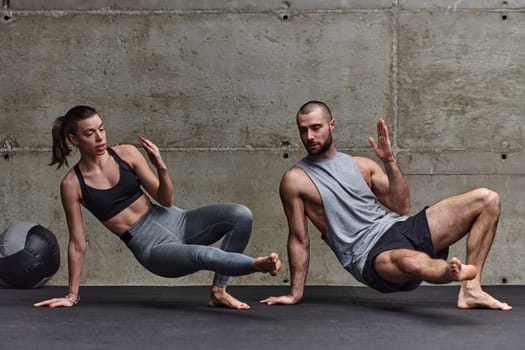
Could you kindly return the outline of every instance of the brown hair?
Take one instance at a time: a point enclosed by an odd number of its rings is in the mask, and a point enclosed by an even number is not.
[[[49,165],[51,166],[58,163],[57,169],[64,165],[68,166],[67,158],[73,150],[68,144],[68,135],[76,132],[77,121],[86,119],[98,113],[93,107],[79,105],[72,108],[63,116],[58,117],[54,122],[52,128],[52,137],[53,141],[52,146],[52,159]]]
[[[312,100],[307,102],[302,105],[297,113],[296,117],[297,117],[301,114],[303,115],[307,115],[311,113],[316,109],[320,108],[323,112],[323,114],[331,120],[333,119],[332,114],[328,106],[323,102],[315,100]]]

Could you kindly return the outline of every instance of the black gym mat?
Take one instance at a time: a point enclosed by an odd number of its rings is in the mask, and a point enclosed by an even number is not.
[[[484,289],[499,299],[507,302],[515,308],[509,312],[486,310],[460,310],[455,307],[458,286],[421,287],[415,291],[406,293],[382,294],[365,287],[307,287],[303,301],[295,306],[261,305],[257,302],[270,295],[280,295],[288,291],[288,287],[229,286],[229,292],[252,306],[251,310],[243,311],[207,307],[208,287],[81,287],[81,302],[75,308],[34,308],[32,304],[43,299],[65,294],[66,287],[46,287],[30,290],[0,289],[0,349],[193,349],[374,349],[522,349],[525,324],[525,286],[489,286]]]

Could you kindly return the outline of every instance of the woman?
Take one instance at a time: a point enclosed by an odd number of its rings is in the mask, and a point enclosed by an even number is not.
[[[80,161],[67,172],[60,185],[61,197],[66,216],[70,238],[68,248],[69,280],[69,292],[65,297],[46,300],[35,304],[35,306],[70,307],[78,304],[80,280],[86,249],[85,236],[80,204],[84,206],[96,216],[106,228],[121,238],[143,266],[151,272],[164,277],[179,277],[201,270],[216,271],[208,302],[209,306],[224,306],[237,309],[248,309],[249,305],[236,299],[226,291],[227,277],[249,274],[255,272],[267,272],[274,276],[280,269],[281,263],[276,253],[255,259],[242,254],[249,239],[252,227],[252,215],[249,209],[239,204],[215,204],[191,210],[181,210],[173,205],[173,187],[166,166],[156,145],[144,137],[139,138],[146,153],[157,172],[157,176],[152,172],[147,161],[135,146],[127,144],[107,148],[106,135],[103,122],[95,109],[87,106],[76,106],[69,110],[65,116],[57,118],[52,129],[53,143],[53,156],[50,165],[64,166],[72,150],[68,142],[78,148],[80,155]],[[220,249],[209,245],[224,237]],[[153,203],[143,190],[158,203]]]

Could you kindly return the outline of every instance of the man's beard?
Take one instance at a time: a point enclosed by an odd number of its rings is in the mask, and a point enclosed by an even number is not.
[[[311,151],[307,146],[307,151],[311,156],[321,155],[327,152],[330,148],[332,144],[333,140],[331,132],[330,132],[328,137],[326,141],[325,142],[321,144],[320,148],[316,151]]]

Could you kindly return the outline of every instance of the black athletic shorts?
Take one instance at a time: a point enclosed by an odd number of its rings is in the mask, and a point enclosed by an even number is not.
[[[363,276],[368,285],[372,288],[384,293],[403,291],[409,291],[415,289],[421,284],[421,280],[410,281],[400,284],[392,283],[384,280],[377,274],[374,268],[374,262],[376,257],[381,253],[388,250],[397,249],[409,249],[423,252],[434,258],[448,259],[448,247],[436,253],[431,239],[431,237],[426,215],[426,206],[422,211],[404,221],[395,223],[378,241],[371,250],[366,260]]]

